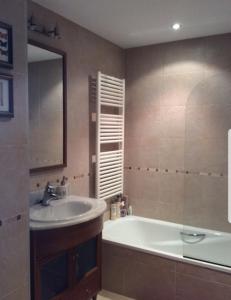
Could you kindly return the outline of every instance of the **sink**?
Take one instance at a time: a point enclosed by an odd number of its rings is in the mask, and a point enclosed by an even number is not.
[[[57,203],[57,204],[53,201],[50,206],[46,207],[44,207],[40,204],[38,204],[31,208],[30,214],[30,218],[32,221],[45,222],[50,222],[63,221],[72,219],[89,211],[92,207],[90,204],[81,202],[79,201],[69,201]]]
[[[34,230],[38,230],[51,229],[55,228],[68,226],[77,224],[89,221],[103,214],[106,208],[106,204],[105,201],[100,200],[92,198],[81,197],[77,196],[69,196],[64,199],[51,201],[49,206],[43,206],[40,204],[36,204],[30,207],[30,228]]]

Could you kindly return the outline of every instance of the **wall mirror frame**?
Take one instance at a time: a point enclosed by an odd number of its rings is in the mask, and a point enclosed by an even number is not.
[[[63,123],[61,127],[62,127],[62,143],[63,144],[58,147],[62,147],[62,157],[59,163],[55,164],[52,164],[33,167],[30,166],[30,174],[61,168],[65,168],[67,165],[67,62],[66,53],[63,51],[49,46],[37,41],[30,39],[28,39],[28,45],[34,46],[61,56],[62,58],[62,84],[63,82],[62,91],[62,109],[63,109],[62,113]],[[29,71],[28,73],[28,78],[29,76]],[[29,98],[29,102],[30,104],[30,100]]]

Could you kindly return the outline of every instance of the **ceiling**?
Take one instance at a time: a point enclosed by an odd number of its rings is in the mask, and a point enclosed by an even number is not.
[[[38,3],[65,17],[86,28],[112,42],[124,48],[127,48],[178,40],[190,38],[217,34],[231,32],[231,0],[34,0]],[[184,25],[180,31],[173,31],[171,27],[174,22],[179,22]]]

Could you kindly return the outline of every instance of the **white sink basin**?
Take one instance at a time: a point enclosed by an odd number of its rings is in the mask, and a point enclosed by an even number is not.
[[[34,230],[38,230],[51,229],[55,228],[68,226],[86,222],[99,216],[105,212],[106,206],[105,201],[99,200],[92,198],[88,198],[76,196],[69,196],[64,199],[51,201],[49,206],[42,206],[41,204],[37,204],[30,207],[30,228]]]
[[[61,221],[70,220],[89,211],[92,207],[92,205],[88,203],[84,203],[76,201],[62,202],[58,202],[58,200],[56,204],[53,200],[53,202],[51,202],[50,206],[44,207],[40,204],[38,204],[31,208],[30,214],[30,218],[32,221],[43,222],[54,222]]]

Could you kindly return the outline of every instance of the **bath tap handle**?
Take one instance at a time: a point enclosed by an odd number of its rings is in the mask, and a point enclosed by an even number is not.
[[[195,237],[201,237],[199,238],[204,237],[207,235],[203,233],[194,233],[180,232],[180,234],[184,236]]]

